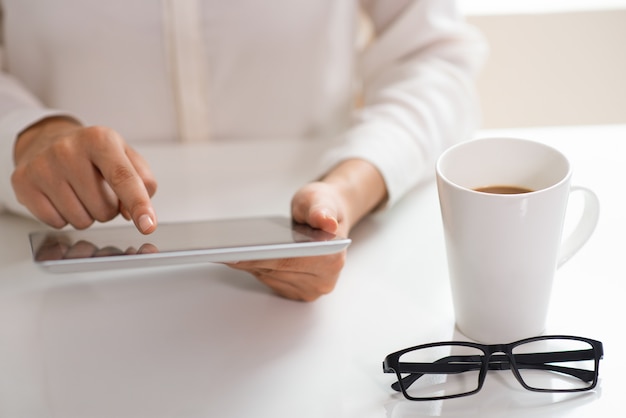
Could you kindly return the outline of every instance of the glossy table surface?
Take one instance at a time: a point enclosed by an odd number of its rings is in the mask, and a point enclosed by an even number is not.
[[[537,140],[557,147],[569,157],[574,167],[573,183],[593,188],[602,202],[599,226],[585,247],[557,272],[546,332],[590,337],[603,341],[606,354],[600,365],[600,385],[594,392],[572,395],[539,394],[523,390],[508,371],[489,374],[483,390],[472,397],[432,402],[409,402],[389,388],[395,377],[382,373],[381,362],[389,352],[421,343],[465,338],[455,330],[437,195],[433,180],[416,189],[396,206],[368,218],[353,231],[347,262],[335,292],[311,304],[280,299],[250,276],[221,265],[196,265],[60,275],[42,272],[31,263],[27,234],[42,227],[38,222],[6,213],[0,216],[0,417],[119,417],[465,417],[589,417],[612,416],[622,408],[626,385],[626,363],[621,355],[626,346],[623,322],[626,317],[623,280],[626,276],[623,260],[626,206],[623,183],[626,178],[626,125],[609,126],[561,127],[477,132],[477,137],[512,136]],[[161,182],[154,201],[161,221],[288,213],[289,200],[294,190],[312,175],[320,144],[276,141],[268,145],[207,144],[178,147],[162,145],[141,148]],[[576,217],[577,201],[571,202],[568,220]]]

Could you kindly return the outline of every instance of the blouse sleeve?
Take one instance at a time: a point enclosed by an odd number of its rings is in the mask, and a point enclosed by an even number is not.
[[[487,50],[484,40],[475,29],[466,24],[456,9],[454,0],[362,0],[361,5],[370,20],[373,31],[371,42],[362,50],[359,62],[358,75],[362,84],[362,106],[355,112],[351,126],[328,153],[323,166],[329,168],[345,159],[356,158],[367,160],[377,167],[385,180],[388,192],[388,205],[392,205],[418,183],[433,176],[435,159],[447,147],[457,142],[469,139],[480,122],[480,110],[475,85],[475,78],[485,59]]]

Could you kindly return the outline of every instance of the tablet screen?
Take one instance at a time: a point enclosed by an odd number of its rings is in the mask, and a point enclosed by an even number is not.
[[[44,231],[32,233],[30,237],[34,260],[46,267],[53,265],[72,265],[88,263],[90,258],[100,269],[107,260],[119,263],[121,258],[141,260],[170,259],[180,258],[179,262],[192,261],[227,261],[264,258],[281,258],[323,254],[340,250],[340,246],[346,247],[350,241],[301,224],[293,223],[288,217],[259,217],[212,220],[195,222],[169,223],[160,224],[155,232],[149,235],[140,234],[133,225],[117,227],[105,227],[82,230]]]

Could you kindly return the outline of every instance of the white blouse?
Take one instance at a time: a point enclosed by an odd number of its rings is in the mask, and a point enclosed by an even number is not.
[[[384,176],[392,204],[421,180],[431,175],[434,159],[448,145],[468,138],[479,122],[479,109],[473,81],[484,60],[486,48],[481,35],[465,24],[451,0],[0,0],[2,11],[2,72],[0,76],[0,207],[23,212],[10,187],[13,141],[23,129],[49,115],[69,114],[87,124],[110,125],[132,144],[144,141],[260,140],[267,138],[335,137],[334,145],[320,165],[320,173],[345,158],[363,158],[373,163]]]

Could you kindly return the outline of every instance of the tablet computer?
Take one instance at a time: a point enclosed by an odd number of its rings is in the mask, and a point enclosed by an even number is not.
[[[289,217],[256,217],[159,224],[155,232],[149,235],[140,234],[132,224],[114,227],[99,227],[82,230],[40,231],[31,233],[29,237],[35,263],[47,271],[60,273],[157,266],[209,262],[232,262],[237,261],[326,255],[341,251],[349,245],[351,240],[300,224],[294,223]]]

